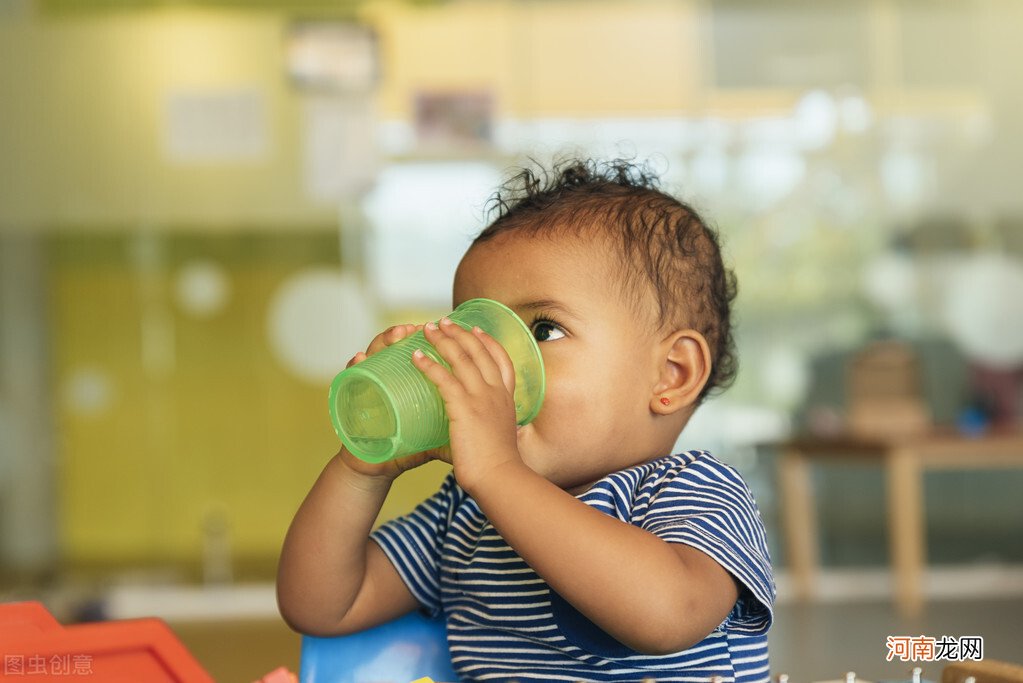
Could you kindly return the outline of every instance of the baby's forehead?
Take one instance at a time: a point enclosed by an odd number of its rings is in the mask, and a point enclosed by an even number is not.
[[[480,262],[486,262],[481,268],[475,269],[477,277],[496,278],[506,276],[508,271],[517,272],[522,278],[556,275],[563,275],[564,279],[593,278],[603,281],[615,280],[622,258],[605,237],[585,236],[565,231],[552,231],[536,232],[528,230],[512,230],[497,234],[485,241],[474,244],[464,255],[459,265],[458,273]]]
[[[585,257],[597,262],[609,258],[620,259],[620,248],[611,238],[609,229],[596,225],[587,225],[581,228],[577,225],[566,223],[557,223],[540,227],[525,225],[519,229],[512,229],[500,232],[475,246],[522,253],[557,254]]]
[[[626,308],[634,324],[659,325],[658,307],[655,293],[645,278],[636,275],[636,269],[606,235],[584,235],[569,231],[554,231],[539,233],[528,231],[511,231],[501,233],[473,246],[463,257],[455,276],[455,299],[459,301],[478,296],[508,299],[508,304],[526,301],[572,301],[580,311],[592,311],[620,304]]]

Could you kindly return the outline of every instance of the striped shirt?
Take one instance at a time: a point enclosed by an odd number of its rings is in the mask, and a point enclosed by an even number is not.
[[[382,525],[370,535],[379,544],[426,613],[446,616],[453,666],[463,681],[638,681],[643,680],[705,682],[719,676],[723,683],[763,683],[769,680],[767,632],[772,620],[774,585],[763,525],[750,491],[736,471],[705,452],[693,451],[663,458],[606,476],[577,498],[608,515],[647,530],[667,542],[690,545],[712,557],[737,579],[741,595],[727,618],[701,642],[684,651],[664,656],[644,655],[614,640],[553,591],[498,534],[475,502],[449,474],[438,492],[408,515]]]

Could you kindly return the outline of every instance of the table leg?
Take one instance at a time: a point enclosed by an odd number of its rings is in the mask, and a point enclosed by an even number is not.
[[[906,448],[897,448],[886,454],[889,539],[894,576],[895,601],[899,615],[910,618],[919,614],[923,605],[923,574],[925,566],[926,549],[922,471],[919,457],[913,450]]]
[[[808,600],[814,596],[817,580],[818,559],[816,515],[809,462],[802,452],[795,450],[787,450],[782,454],[779,465],[780,493],[780,506],[787,550],[788,565],[792,575],[797,599]]]

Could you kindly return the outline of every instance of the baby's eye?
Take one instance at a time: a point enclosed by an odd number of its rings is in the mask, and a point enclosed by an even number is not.
[[[552,322],[543,320],[538,320],[532,324],[532,331],[536,340],[539,342],[553,341],[565,337],[565,332],[556,324]]]

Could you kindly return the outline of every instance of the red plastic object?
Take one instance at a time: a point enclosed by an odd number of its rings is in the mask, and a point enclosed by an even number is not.
[[[0,681],[18,681],[22,683],[89,681],[107,683],[213,683],[213,679],[199,664],[162,620],[154,618],[101,622],[61,626],[39,602],[0,604]]]
[[[298,683],[298,679],[296,675],[292,673],[285,667],[279,667],[254,683]]]

